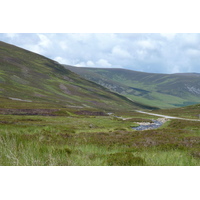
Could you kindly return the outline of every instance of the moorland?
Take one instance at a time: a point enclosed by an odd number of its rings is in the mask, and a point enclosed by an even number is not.
[[[166,103],[166,93],[163,99],[163,105],[156,102],[148,104],[150,97],[146,101],[142,101],[124,96],[119,92],[108,89],[90,80],[87,80],[56,62],[45,57],[9,44],[0,41],[0,165],[3,166],[200,166],[200,121],[198,121],[200,112],[200,106],[197,101],[197,93],[194,99],[195,104],[183,107],[181,103],[192,101],[190,96],[186,101],[184,95],[178,97],[177,104],[170,107],[170,103]],[[173,119],[169,119],[160,127],[156,129],[136,131],[132,127],[137,127],[140,122],[150,123],[159,117],[136,112],[138,110],[142,110],[147,112],[184,118],[191,120]]]

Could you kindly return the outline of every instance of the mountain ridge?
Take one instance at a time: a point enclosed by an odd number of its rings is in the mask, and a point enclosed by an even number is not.
[[[95,68],[75,67],[67,65],[63,65],[68,69],[78,74],[87,79],[97,83],[113,91],[123,95],[131,99],[136,102],[140,102],[152,106],[158,106],[161,108],[171,108],[178,107],[200,103],[200,85],[199,81],[200,75],[199,73],[189,73],[167,74],[140,72],[127,69],[111,68]]]

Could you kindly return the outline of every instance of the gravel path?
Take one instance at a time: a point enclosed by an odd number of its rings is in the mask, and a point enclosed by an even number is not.
[[[169,119],[177,119],[191,121],[200,121],[199,119],[193,119],[183,118],[171,116],[164,115],[151,113],[137,110],[135,111],[139,113],[146,114],[156,116],[157,116]]]

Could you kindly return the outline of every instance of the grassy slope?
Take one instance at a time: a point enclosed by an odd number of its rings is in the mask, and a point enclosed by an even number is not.
[[[6,43],[0,42],[0,95],[1,99],[5,104],[0,105],[8,105],[10,101],[15,101],[8,98],[15,98],[33,101],[28,104],[36,104],[47,104],[54,107],[55,105],[68,107],[108,109],[124,109],[137,108],[141,106],[133,103],[121,96],[113,93],[99,85],[84,79],[69,70],[65,69],[63,66],[52,60],[31,52]],[[18,105],[22,105],[24,102],[17,101]]]
[[[173,116],[180,117],[195,119],[200,119],[200,104],[195,104],[197,105],[192,105],[184,107],[171,109],[165,109],[157,110],[156,113],[161,114]]]
[[[69,66],[65,67],[84,77],[88,79],[106,87],[111,90],[119,93],[137,102],[140,102],[149,105],[154,106],[158,106],[161,108],[170,108],[184,106],[194,104],[200,102],[199,94],[198,94],[200,86],[199,83],[200,74],[174,74],[170,75],[164,74],[158,74],[138,72],[129,70],[121,69],[109,69],[87,68],[80,68]],[[187,87],[192,88],[196,88],[196,91],[190,92]]]

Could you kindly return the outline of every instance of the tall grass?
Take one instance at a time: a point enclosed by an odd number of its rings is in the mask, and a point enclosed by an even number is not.
[[[105,116],[99,117],[54,117],[22,116],[0,116],[0,165],[9,166],[9,165],[20,166],[110,166],[125,166],[192,166],[200,166],[200,137],[198,128],[198,122],[190,123],[183,122],[183,124],[178,120],[174,120],[170,122],[164,127],[156,130],[142,131],[135,131],[130,128],[134,120],[130,120],[124,121]]]

